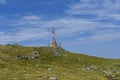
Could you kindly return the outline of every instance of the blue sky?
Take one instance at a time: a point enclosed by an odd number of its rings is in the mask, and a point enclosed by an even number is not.
[[[17,42],[22,45],[39,46],[46,46],[50,44],[51,38],[51,27],[54,27],[56,30],[57,41],[62,44],[63,48],[67,50],[79,53],[83,53],[89,55],[108,58],[120,58],[120,4],[120,0],[0,0],[0,44],[4,44],[13,43]]]

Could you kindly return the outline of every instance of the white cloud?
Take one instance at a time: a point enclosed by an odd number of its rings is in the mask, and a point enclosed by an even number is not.
[[[111,15],[117,15],[116,14],[120,15],[119,9],[120,11],[120,4],[119,6],[120,2],[119,0],[80,0],[80,2],[74,4],[70,4],[68,7],[70,8],[66,11],[68,13],[66,14],[73,15],[92,15],[97,17],[100,18],[102,17],[102,20],[104,18],[113,18],[113,16],[111,17]]]
[[[0,4],[6,4],[6,0],[0,0]]]
[[[13,26],[23,26],[28,25],[28,26],[32,25],[35,25],[36,23],[36,25],[40,23],[39,21],[40,21],[42,17],[34,15],[26,15],[24,16],[18,16],[13,18],[15,19],[11,20],[8,20],[8,24],[12,25]],[[26,26],[26,27],[27,27],[27,26]]]
[[[120,39],[120,32],[115,32],[114,33],[110,33],[96,34],[92,35],[94,36],[85,37],[74,39],[69,40],[65,42],[63,42],[65,46],[75,46],[83,44],[87,44],[96,43],[109,41],[113,40]]]
[[[120,20],[120,14],[111,14],[110,17],[116,20]]]
[[[3,34],[5,36],[1,36],[1,39],[5,39],[7,43],[8,42],[12,42],[13,41],[20,42],[28,40],[35,40],[44,39],[50,37],[50,29],[49,31],[47,30],[51,27],[55,27],[57,32],[57,35],[59,39],[62,38],[66,38],[74,36],[78,36],[78,37],[73,40],[78,44],[82,42],[82,43],[93,42],[97,42],[111,40],[120,38],[120,32],[115,29],[120,27],[119,26],[115,24],[104,23],[102,22],[94,21],[87,19],[82,19],[71,17],[57,18],[59,19],[48,21],[44,21],[40,16],[34,15],[30,15],[28,16],[22,16],[18,17],[11,21],[8,21],[9,25],[13,26],[18,29],[18,30],[13,33],[15,34],[11,34],[7,35]],[[70,43],[71,43],[71,40],[67,39],[66,41]],[[86,32],[88,34],[88,36],[85,36],[85,35]],[[80,35],[84,35],[84,36],[80,37],[79,37]],[[88,32],[93,35],[91,35],[90,36]],[[79,34],[79,35],[77,34],[78,32]]]
[[[5,43],[9,43],[13,42],[11,43],[16,42],[20,42],[28,40],[39,40],[45,38],[47,38],[45,37],[49,35],[49,33],[48,32],[43,30],[44,31],[39,31],[39,29],[35,29],[31,28],[30,29],[24,28],[22,29],[17,31],[13,33],[11,32],[10,34],[6,34],[2,32],[0,34],[0,43],[5,44]]]
[[[51,35],[49,35],[50,31],[46,31],[48,27],[54,27],[58,30],[55,31],[57,31],[57,35],[60,37],[70,37],[78,34],[75,33],[80,33],[81,35],[81,31],[83,36],[85,32],[90,32],[94,35],[87,37],[86,36],[79,38],[78,36],[78,39],[83,40],[86,42],[89,41],[87,42],[93,41],[93,39],[97,41],[104,41],[109,40],[116,39],[116,38],[117,37],[119,38],[119,36],[117,36],[116,35],[116,29],[114,32],[114,28],[119,28],[119,26],[114,24],[106,24],[99,22],[94,22],[90,20],[84,19],[79,19],[68,17],[70,18],[62,18],[51,21],[46,21],[40,20],[42,19],[38,16],[34,16],[33,15],[29,16],[26,17],[24,15],[23,17],[18,19],[17,21],[13,21],[12,24],[16,26],[16,25],[19,26],[19,31],[17,31],[16,36],[17,38],[13,40],[22,41],[32,39],[37,39],[35,40],[40,39],[46,38]],[[108,34],[111,34],[112,32],[112,34],[108,40],[107,36],[109,37]],[[99,30],[102,28],[104,30]],[[19,37],[19,38],[17,37],[18,35]],[[103,38],[104,37],[105,37],[107,38]],[[24,26],[23,24],[24,22]],[[21,25],[22,23],[22,27]],[[116,36],[116,37],[113,37],[115,36]],[[118,34],[118,31],[117,32]]]
[[[118,12],[120,8],[120,4],[119,6],[120,1],[116,0],[81,0],[81,2],[74,4],[69,5],[69,9],[66,11],[69,16],[70,17],[66,17],[58,18],[54,20],[44,20],[44,17],[35,15],[27,15],[15,17],[13,20],[8,20],[7,24],[17,29],[14,33],[8,34],[0,34],[1,35],[0,38],[5,40],[7,42],[13,41],[20,42],[28,40],[37,40],[46,38],[47,39],[50,35],[50,27],[55,27],[57,32],[56,33],[59,39],[62,38],[62,39],[65,38],[66,40],[64,41],[67,46],[67,42],[68,43],[70,44],[72,40],[68,39],[70,38],[75,40],[72,41],[76,42],[76,45],[80,43],[85,43],[96,42],[112,40],[116,39],[120,39],[120,35],[119,30],[120,29],[119,25],[114,23],[114,20],[119,21],[120,13],[118,13]],[[83,14],[94,15],[95,17],[94,19],[85,17],[84,19],[82,18],[74,17],[74,15],[82,15],[80,14],[85,15]],[[103,22],[106,18],[113,21],[110,22]],[[99,20],[103,20],[103,21],[99,21]],[[49,32],[48,30],[49,28]]]

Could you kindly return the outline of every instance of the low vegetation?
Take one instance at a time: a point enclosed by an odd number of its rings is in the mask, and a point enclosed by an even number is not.
[[[10,45],[10,44],[8,45],[0,46],[0,80],[120,80],[120,60],[118,59],[107,59],[90,56],[89,56],[82,54],[78,54],[70,52],[58,47],[59,48],[43,47],[27,47],[16,45]]]

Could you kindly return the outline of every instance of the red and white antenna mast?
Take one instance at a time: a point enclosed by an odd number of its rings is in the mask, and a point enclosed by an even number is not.
[[[57,45],[55,33],[54,27],[53,26],[51,31],[52,33],[52,41],[50,46],[53,47],[57,47]]]
[[[55,31],[53,27],[52,28],[52,37],[53,41],[56,41]]]

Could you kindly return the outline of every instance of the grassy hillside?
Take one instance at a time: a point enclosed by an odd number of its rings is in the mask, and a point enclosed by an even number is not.
[[[5,46],[0,46],[0,80],[120,80],[120,60],[108,59],[94,57],[81,54],[77,54],[69,52],[61,48],[42,47],[26,47],[15,45],[9,45]]]

